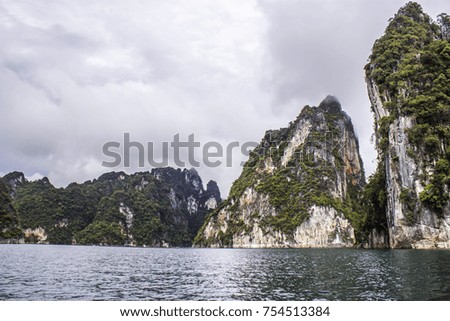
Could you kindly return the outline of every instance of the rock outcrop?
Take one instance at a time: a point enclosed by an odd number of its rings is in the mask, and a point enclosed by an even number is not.
[[[184,170],[169,168],[159,168],[151,171],[128,175],[122,172],[113,172],[104,174],[97,179],[80,184],[74,183],[65,188],[55,188],[47,178],[31,182],[25,179],[23,173],[15,172],[6,175],[1,180],[8,188],[4,194],[17,208],[17,215],[20,220],[23,238],[26,243],[125,245],[152,246],[190,246],[197,232],[203,223],[207,214],[221,203],[219,188],[214,181],[208,182],[206,191],[199,175],[194,169]]]
[[[350,247],[356,244],[364,217],[359,200],[364,183],[364,172],[358,149],[358,142],[350,118],[342,109],[336,98],[329,96],[317,107],[305,106],[295,121],[286,128],[268,131],[259,145],[251,154],[240,176],[233,184],[228,198],[207,219],[195,240],[195,245],[202,247],[231,247],[248,248],[271,247]]]
[[[379,165],[377,171],[368,186],[372,186],[369,194],[373,211],[368,215],[375,217],[377,222],[369,234],[369,246],[376,247],[407,248],[450,248],[450,205],[449,201],[450,167],[450,43],[442,31],[447,29],[443,23],[436,25],[417,3],[411,2],[401,8],[390,22],[384,35],[375,42],[370,60],[366,68],[366,79],[373,112],[375,117],[376,143],[379,156]],[[440,22],[445,15],[440,15]]]

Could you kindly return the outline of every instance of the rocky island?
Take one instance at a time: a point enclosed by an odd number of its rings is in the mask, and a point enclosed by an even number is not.
[[[354,246],[362,225],[363,210],[360,201],[365,180],[363,168],[358,148],[358,142],[349,116],[341,110],[341,105],[335,97],[329,96],[317,107],[305,106],[296,120],[287,127],[277,130],[267,131],[259,146],[255,148],[241,175],[233,184],[229,196],[214,213],[210,215],[194,241],[197,246],[222,247],[306,247]]]
[[[409,2],[391,19],[384,35],[375,42],[369,61],[365,68],[367,86],[375,121],[375,142],[378,153],[378,167],[366,185],[356,137],[350,119],[342,111],[336,99],[328,96],[317,108],[305,106],[299,116],[288,128],[268,132],[247,163],[239,179],[234,182],[229,197],[207,219],[195,240],[196,246],[227,247],[339,247],[358,246],[370,248],[450,248],[450,17],[443,12],[435,23],[416,2]]]
[[[23,173],[15,172],[7,174],[0,180],[1,202],[0,214],[3,242],[12,243],[87,244],[100,245],[118,245],[164,247],[175,246],[190,246],[207,213],[216,207],[221,200],[217,184],[213,181],[208,182],[206,191],[199,175],[194,169],[184,170],[169,168],[162,168],[128,175],[123,172],[113,172],[104,174],[97,179],[80,184],[74,183],[65,188],[55,188],[47,178],[28,182]]]
[[[336,97],[328,96],[316,107],[306,106],[301,109],[297,118],[284,128],[267,131],[259,144],[251,153],[238,179],[233,183],[227,198],[223,202],[216,182],[210,181],[205,189],[197,172],[193,169],[162,168],[130,175],[120,172],[112,172],[81,184],[73,183],[65,188],[55,188],[47,178],[29,182],[21,172],[9,173],[0,179],[0,243],[94,244],[166,247],[177,246],[255,248],[354,247],[377,248],[450,248],[450,16],[442,12],[434,22],[416,2],[409,2],[390,20],[383,36],[375,42],[368,62],[364,70],[374,121],[374,140],[378,154],[377,169],[366,181],[357,138],[350,117],[345,113]]]
[[[418,3],[410,2],[399,10],[391,20],[383,36],[375,42],[370,60],[365,68],[367,85],[375,121],[375,135],[379,161],[377,171],[370,180],[366,195],[369,201],[368,221],[374,228],[369,236],[369,242],[373,247],[386,246],[393,248],[450,248],[450,49],[450,16],[443,14],[439,15],[437,23],[424,13]]]

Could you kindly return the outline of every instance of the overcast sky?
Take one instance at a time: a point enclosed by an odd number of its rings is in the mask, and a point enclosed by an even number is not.
[[[15,170],[23,171],[31,180],[46,175],[56,186],[64,186],[73,181],[83,182],[111,169],[102,167],[102,161],[109,159],[102,154],[103,143],[110,141],[123,142],[123,133],[130,133],[131,139],[142,143],[153,142],[157,148],[164,141],[171,141],[177,132],[184,141],[191,132],[203,144],[209,141],[217,141],[225,145],[231,142],[259,141],[266,130],[284,127],[297,116],[304,104],[317,105],[328,93],[337,96],[352,119],[360,142],[360,149],[368,175],[374,170],[376,155],[370,141],[373,129],[373,121],[364,81],[363,69],[374,41],[382,35],[388,20],[407,1],[387,0],[282,0],[244,1],[240,0],[100,1],[42,1],[0,0],[0,175]],[[198,170],[205,184],[210,179],[217,180],[224,196],[241,171],[236,158],[234,167],[209,168],[202,166]],[[450,11],[448,0],[420,1],[426,13],[435,18],[438,13]],[[138,169],[136,161],[127,173],[152,169]]]

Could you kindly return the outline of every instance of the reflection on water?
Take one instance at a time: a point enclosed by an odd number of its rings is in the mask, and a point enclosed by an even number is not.
[[[405,250],[308,249],[160,249],[34,245],[0,245],[0,300],[7,300],[450,300],[450,251],[440,250],[421,251]]]

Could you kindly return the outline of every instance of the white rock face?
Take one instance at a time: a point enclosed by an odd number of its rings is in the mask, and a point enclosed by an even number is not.
[[[140,191],[144,189],[146,185],[150,184],[149,183],[146,179],[145,181],[145,178],[142,178],[140,184],[141,185],[137,185],[136,184],[135,189]]]
[[[192,184],[195,190],[200,191],[203,189],[202,183],[195,169],[191,169],[185,173],[185,180],[187,184]]]
[[[196,213],[198,210],[198,204],[196,200],[193,196],[194,195],[190,195],[187,200],[188,203],[187,206],[188,211],[191,215]]]
[[[311,128],[311,124],[309,121],[305,120],[306,121],[302,121],[297,125],[298,129],[295,134],[292,138],[287,148],[284,152],[284,154],[282,157],[282,166],[286,166],[287,164],[292,158],[296,150],[300,145],[304,144],[306,139],[310,133]]]
[[[48,236],[44,228],[40,227],[34,229],[28,228],[23,231],[25,238],[34,238],[36,239],[38,244],[48,244],[47,238]]]
[[[69,223],[68,219],[64,218],[66,219],[59,220],[55,226],[56,227],[62,228],[66,228],[67,227]]]
[[[133,236],[130,231],[131,231],[131,228],[133,225],[134,214],[132,210],[125,204],[121,202],[120,204],[119,211],[121,214],[125,216],[125,230],[127,233],[128,238],[127,245],[131,246],[135,246],[137,244],[136,243]]]
[[[216,222],[210,221],[209,222],[205,228],[203,233],[206,238],[217,239],[217,237],[220,232],[225,233],[228,228],[228,224],[227,222],[229,218],[228,214],[227,216],[227,211],[223,209],[218,214]],[[208,246],[215,248],[220,247],[220,244],[217,242],[213,242]]]
[[[124,214],[125,218],[126,226],[128,230],[132,227],[133,223],[133,219],[134,215],[133,211],[127,206],[123,203],[120,203],[119,211],[123,216]]]
[[[414,121],[411,117],[400,116],[389,126],[389,149],[385,160],[386,164],[387,217],[389,237],[389,246],[393,248],[450,248],[450,205],[445,209],[443,218],[439,218],[438,214],[417,203],[415,207],[416,213],[416,221],[411,224],[407,219],[407,208],[400,197],[402,190],[408,189],[418,195],[424,190],[420,181],[423,165],[420,158],[418,162],[408,156],[407,149],[410,145],[406,131],[414,125]],[[383,106],[382,101],[384,100],[377,87],[372,81],[367,79],[368,90],[377,123],[381,117],[389,116],[388,112]],[[368,240],[375,247],[383,247],[378,236],[373,231],[373,240]]]
[[[310,218],[305,223],[298,227],[294,235],[296,243],[302,247],[328,247],[332,246],[341,247],[352,247],[355,242],[354,230],[350,223],[341,213],[337,212],[334,208],[330,207],[314,206],[310,208]]]
[[[171,188],[170,189],[169,198],[171,206],[174,209],[178,209],[180,207],[180,203],[176,196],[176,195],[175,191]]]
[[[378,86],[370,79],[366,78],[367,87],[368,89],[369,97],[371,100],[371,105],[372,103],[374,113],[377,120],[383,118],[381,117],[387,116],[387,111],[384,109],[380,93],[379,92]]]
[[[340,213],[333,208],[329,207],[313,206],[309,209],[310,215],[309,219],[298,227],[294,232],[293,236],[287,235],[277,231],[263,229],[259,224],[262,218],[267,215],[276,215],[276,210],[270,204],[267,196],[259,194],[252,188],[248,188],[240,199],[241,209],[241,213],[238,218],[246,224],[251,224],[250,229],[233,236],[233,248],[316,248],[339,247],[352,247],[355,242],[354,230],[349,221]],[[216,221],[210,221],[204,230],[204,234],[207,239],[216,240],[220,239],[219,234],[226,233],[228,227],[229,213],[226,207],[219,212]],[[216,241],[209,244],[209,246],[214,248],[221,247],[221,243]],[[259,212],[259,219],[255,221],[252,216],[255,212]]]
[[[210,197],[205,203],[205,207],[209,210],[214,209],[217,207],[217,201],[214,197]]]
[[[310,208],[310,218],[296,229],[292,238],[288,237],[280,232],[274,231],[264,233],[262,229],[258,226],[254,227],[250,234],[246,233],[233,238],[233,247],[240,248],[315,248],[338,247],[352,247],[355,241],[354,230],[347,219],[332,208],[314,206]]]

